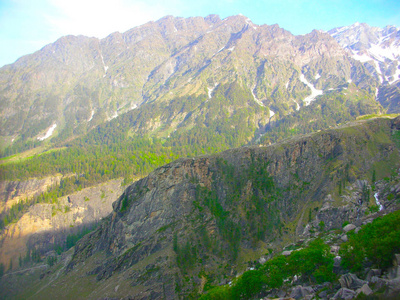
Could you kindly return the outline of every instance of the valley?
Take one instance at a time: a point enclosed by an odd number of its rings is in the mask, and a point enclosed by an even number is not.
[[[65,36],[40,50],[0,69],[0,262],[0,298],[62,298],[207,299],[245,299],[290,297],[302,286],[313,286],[315,298],[322,288],[327,291],[323,299],[333,297],[342,288],[357,290],[345,284],[338,288],[338,279],[351,271],[364,278],[377,296],[388,297],[400,292],[393,286],[400,276],[392,275],[397,265],[380,265],[375,261],[354,271],[345,258],[343,265],[325,254],[326,264],[336,264],[332,270],[318,269],[330,284],[320,288],[318,276],[289,271],[278,278],[292,283],[275,285],[266,279],[282,253],[300,248],[294,255],[305,255],[316,247],[338,254],[347,244],[346,224],[353,224],[362,234],[364,226],[372,222],[392,222],[399,205],[400,122],[398,118],[400,42],[398,28],[391,26],[380,28],[359,24],[296,36],[277,25],[257,25],[241,14],[221,19],[217,14],[204,17],[181,18],[169,16],[102,39],[79,36]],[[240,292],[241,281],[255,273],[261,289]],[[368,272],[377,267],[383,272],[374,284],[362,272]]]

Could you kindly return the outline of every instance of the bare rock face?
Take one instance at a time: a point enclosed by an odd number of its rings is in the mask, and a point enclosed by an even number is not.
[[[22,181],[0,181],[0,214],[6,209],[10,209],[13,204],[19,203],[17,202],[26,198],[30,198],[39,194],[46,191],[50,187],[54,185],[58,185],[62,177],[61,175],[57,176],[53,176],[40,179],[36,178],[31,179]]]
[[[18,266],[18,260],[20,256],[24,257],[28,249],[35,249],[42,255],[48,251],[53,250],[57,245],[61,246],[65,245],[66,237],[70,234],[75,234],[86,228],[92,227],[112,211],[112,204],[122,192],[121,179],[108,182],[97,186],[84,189],[74,194],[63,197],[58,199],[58,203],[52,204],[39,203],[34,205],[15,223],[11,223],[1,232],[0,239],[0,262],[7,266],[12,259],[14,267]]]

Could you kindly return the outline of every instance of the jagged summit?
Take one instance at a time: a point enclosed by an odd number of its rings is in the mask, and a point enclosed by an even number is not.
[[[400,58],[400,30],[394,26],[387,26],[383,28],[372,27],[364,23],[356,23],[350,26],[342,27],[333,29],[329,32],[339,43],[340,45],[349,50],[353,58],[375,69],[375,75],[381,83],[392,84],[399,80],[400,72],[399,64]]]

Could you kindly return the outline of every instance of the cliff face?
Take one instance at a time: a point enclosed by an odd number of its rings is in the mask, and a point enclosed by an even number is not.
[[[330,199],[331,207],[339,207],[354,202],[356,197],[350,201],[338,195],[339,185],[343,182],[356,186],[359,179],[368,180],[373,169],[382,176],[398,169],[399,152],[391,121],[386,119],[358,122],[345,127],[291,140],[267,147],[246,147],[227,151],[214,156],[178,160],[154,171],[147,177],[129,186],[113,205],[113,211],[94,232],[87,235],[79,242],[62,278],[72,286],[78,276],[92,285],[86,291],[89,298],[131,296],[139,299],[188,297],[192,293],[201,292],[206,281],[212,284],[226,283],[223,274],[233,275],[247,266],[247,261],[257,259],[271,248],[278,246],[278,241],[293,241],[304,232],[310,217],[314,218],[325,202]],[[76,290],[67,291],[63,285],[55,284],[61,289],[57,291],[46,289],[41,292],[62,293],[71,297]],[[359,211],[361,215],[369,203],[364,203]],[[361,217],[355,213],[348,219]],[[48,280],[55,280],[50,273]],[[323,219],[323,214],[319,212],[318,217]]]
[[[0,181],[0,214],[4,212],[6,209],[10,209],[12,205],[16,204],[21,200],[23,200],[27,198],[31,198],[43,192],[46,192],[48,188],[54,185],[58,185],[62,177],[61,175],[57,176],[53,176],[39,179],[40,178],[33,178],[28,180],[20,181]]]
[[[59,247],[63,248],[65,246],[67,235],[78,234],[83,230],[92,227],[111,212],[112,208],[112,204],[122,192],[121,180],[114,180],[104,184],[84,189],[71,195],[59,198],[57,203],[50,204],[40,203],[31,206],[27,212],[15,223],[10,224],[0,233],[0,263],[3,263],[7,268],[12,260],[14,268],[18,266],[20,257],[24,258],[29,250],[33,250],[42,255]],[[20,185],[26,186],[22,182]]]

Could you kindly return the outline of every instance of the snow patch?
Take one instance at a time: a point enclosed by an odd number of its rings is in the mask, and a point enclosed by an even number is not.
[[[109,121],[117,117],[118,117],[118,111],[115,111],[115,112],[112,116],[107,118],[108,122]]]
[[[383,206],[380,202],[378,198],[378,193],[375,193],[374,196],[377,206],[379,206],[379,209],[380,211],[383,210]]]
[[[91,112],[91,115],[87,122],[90,122],[93,118],[95,112],[93,109]]]
[[[107,73],[108,68],[109,67],[105,65],[103,56],[101,55],[103,54],[100,54],[103,66],[104,70],[105,73]],[[104,75],[103,77],[105,77],[105,74]]]
[[[264,105],[259,99],[257,99],[254,93],[254,90],[256,86],[254,86],[251,90],[251,92],[255,101],[261,106],[265,106]],[[270,117],[272,117],[271,115]]]
[[[257,30],[257,27],[252,23],[250,19],[248,19],[248,18],[244,21],[249,25],[255,30]]]
[[[311,90],[311,95],[310,95],[303,100],[306,104],[307,107],[311,102],[315,100],[316,97],[323,94],[323,92],[324,91],[315,89],[315,87],[308,82],[303,73],[302,75],[301,73],[300,77],[300,81],[308,86]]]
[[[361,55],[357,55],[359,54],[355,51],[352,51],[353,55],[351,56],[356,60],[361,61],[359,62],[363,63],[373,60],[372,58],[365,54]]]
[[[270,118],[271,118],[275,115],[274,111],[273,111],[270,109],[269,108],[270,112]]]
[[[52,135],[54,131],[57,126],[57,125],[55,122],[47,131],[45,135],[42,137],[38,137],[37,139],[41,141],[42,141],[48,138]]]
[[[285,85],[285,86],[287,90],[290,82],[288,81]]]
[[[381,84],[382,84],[384,80],[384,76],[383,76],[379,66],[379,63],[375,60],[374,59],[375,68],[378,74],[379,80]]]
[[[233,51],[235,48],[235,46],[232,47],[226,50],[230,51]]]
[[[321,75],[317,73],[315,76],[315,80],[319,80],[317,79],[321,78]]]
[[[300,106],[297,101],[293,100],[294,103],[296,103],[296,110],[299,111],[300,110]]]
[[[392,45],[389,47],[384,48],[378,44],[372,44],[370,48],[368,51],[372,57],[379,61],[384,62],[386,58],[390,59],[391,60],[396,60],[396,56],[400,56],[400,48],[395,47]]]
[[[352,83],[352,79],[350,79],[346,81],[349,83]]]
[[[214,87],[211,88],[207,87],[208,91],[208,96],[210,100],[212,97],[212,93],[214,89],[218,86],[218,83],[215,83]]]
[[[396,71],[394,75],[393,76],[393,80],[389,81],[389,84],[392,84],[396,81],[400,79],[399,76],[400,78],[400,69],[396,69]]]

